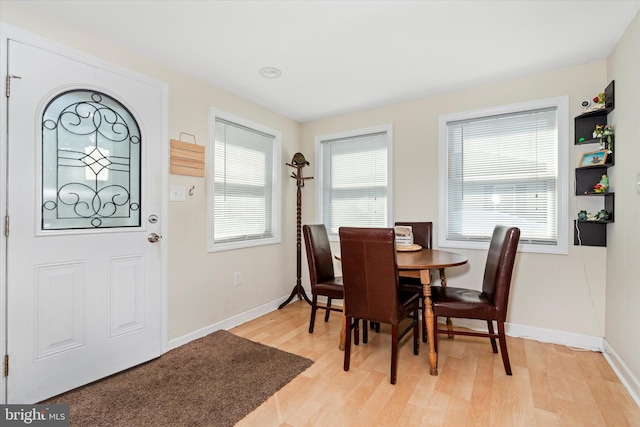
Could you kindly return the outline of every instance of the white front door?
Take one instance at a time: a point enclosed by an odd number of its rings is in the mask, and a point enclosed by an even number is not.
[[[9,233],[7,240],[7,348],[9,359],[9,374],[7,378],[7,402],[12,403],[34,403],[159,356],[163,349],[163,300],[161,258],[162,242],[151,242],[150,235],[161,235],[161,203],[163,124],[163,86],[94,66],[87,59],[75,60],[26,43],[10,40],[8,46],[8,70],[11,77],[11,90],[8,102],[8,199]]]

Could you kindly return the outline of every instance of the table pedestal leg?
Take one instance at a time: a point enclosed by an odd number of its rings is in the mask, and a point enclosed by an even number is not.
[[[429,349],[429,355],[430,375],[438,375],[437,368],[437,354],[435,348],[435,339],[434,316],[432,306],[431,294],[430,277],[429,270],[420,270],[420,279],[423,286],[423,291],[425,299],[425,305],[427,329]]]

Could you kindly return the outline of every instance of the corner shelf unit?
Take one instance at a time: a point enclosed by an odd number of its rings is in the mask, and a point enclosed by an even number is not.
[[[602,198],[603,209],[609,213],[609,219],[593,221],[574,219],[574,245],[606,247],[607,238],[607,224],[614,222],[614,204],[615,196],[613,192],[597,193],[593,192],[593,186],[600,181],[601,177],[607,173],[608,168],[614,166],[615,162],[614,135],[608,148],[613,152],[607,156],[606,161],[603,165],[579,167],[575,169],[575,196],[593,197]],[[614,80],[605,88],[605,108],[583,114],[574,118],[575,145],[592,144],[600,144],[600,138],[593,138],[593,132],[597,125],[607,125],[607,115],[615,108],[614,89]]]

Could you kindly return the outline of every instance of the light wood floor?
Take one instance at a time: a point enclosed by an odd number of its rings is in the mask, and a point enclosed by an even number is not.
[[[301,300],[230,330],[234,334],[309,358],[315,363],[241,421],[238,427],[297,426],[394,426],[617,426],[640,426],[640,411],[600,353],[575,350],[563,346],[516,338],[508,338],[508,346],[513,373],[511,377],[505,375],[500,354],[492,354],[489,339],[459,336],[451,340],[441,335],[439,341],[439,376],[429,376],[427,344],[421,344],[419,356],[413,355],[410,336],[400,344],[397,385],[389,384],[390,356],[390,330],[384,324],[379,335],[370,330],[368,344],[353,347],[350,372],[343,371],[343,352],[338,350],[341,314],[332,312],[330,321],[325,324],[322,310],[318,312],[314,334],[308,334],[310,306]]]

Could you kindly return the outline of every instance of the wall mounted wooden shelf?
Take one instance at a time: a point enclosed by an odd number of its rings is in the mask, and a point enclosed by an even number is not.
[[[614,137],[613,135],[607,149],[613,151],[607,156],[606,161],[603,165],[579,167],[575,169],[575,196],[596,197],[602,198],[603,209],[609,213],[609,219],[593,221],[574,219],[574,245],[606,247],[607,224],[614,222],[615,196],[613,192],[597,193],[593,191],[594,185],[600,181],[602,175],[607,175],[608,168],[612,167],[615,163],[615,156]],[[605,88],[605,107],[601,109],[584,113],[574,118],[574,145],[595,144],[600,144],[601,140],[592,136],[597,125],[607,125],[608,115],[615,107],[614,80]]]

